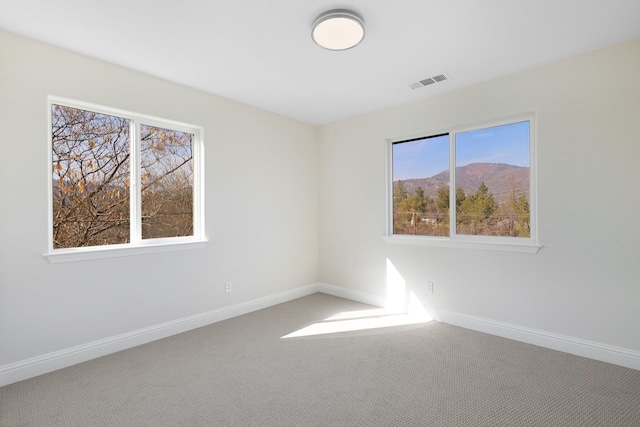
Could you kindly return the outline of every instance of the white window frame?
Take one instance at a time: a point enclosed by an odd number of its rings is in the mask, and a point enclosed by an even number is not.
[[[204,225],[204,129],[199,126],[99,105],[50,95],[47,102],[48,112],[48,156],[47,160],[48,176],[48,251],[43,255],[52,263],[57,263],[172,251],[202,248],[207,244]],[[53,157],[52,122],[52,108],[53,104],[126,118],[130,121],[130,230],[130,243],[70,248],[53,248],[53,176],[51,172],[51,161]],[[142,239],[141,230],[140,158],[140,132],[141,124],[189,133],[195,135],[192,142],[194,168],[193,187],[193,235],[164,238],[156,238]]]
[[[412,136],[387,139],[385,144],[386,154],[386,233],[383,239],[388,243],[440,247],[479,249],[527,253],[537,253],[541,247],[538,238],[537,201],[537,173],[535,113],[528,113],[506,118],[469,125],[431,131]],[[455,178],[456,158],[455,141],[456,135],[460,133],[516,123],[529,121],[530,195],[529,199],[530,217],[530,237],[478,236],[456,234],[456,212],[455,205],[456,195]],[[448,133],[450,154],[449,158],[450,182],[450,205],[449,209],[450,221],[450,236],[446,237],[436,236],[403,235],[393,233],[393,144],[414,139],[427,138],[432,135],[440,135]]]

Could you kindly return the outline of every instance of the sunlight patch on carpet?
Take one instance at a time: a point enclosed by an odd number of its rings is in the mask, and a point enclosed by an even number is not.
[[[284,336],[280,338],[290,338],[329,334],[344,332],[359,331],[407,325],[425,323],[432,321],[433,319],[413,294],[410,295],[409,312],[400,312],[384,308],[348,311],[338,313],[328,317],[321,322],[314,323]]]

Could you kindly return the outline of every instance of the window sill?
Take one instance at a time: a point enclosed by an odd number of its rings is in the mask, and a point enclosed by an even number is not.
[[[499,242],[482,240],[469,240],[415,236],[392,235],[382,237],[386,243],[437,247],[460,248],[523,253],[537,253],[542,246],[540,245],[528,242]]]
[[[113,245],[96,247],[63,249],[54,250],[49,252],[44,255],[50,263],[60,263],[89,260],[155,253],[197,249],[204,248],[207,243],[206,239],[196,241],[186,241],[167,243],[159,243],[140,245],[135,246],[129,245]]]

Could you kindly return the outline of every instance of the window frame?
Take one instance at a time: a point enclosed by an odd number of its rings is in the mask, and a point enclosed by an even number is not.
[[[202,248],[208,243],[205,235],[204,214],[204,129],[200,126],[119,109],[55,96],[48,96],[47,109],[48,155],[47,159],[48,181],[48,249],[44,255],[50,263],[55,263],[126,256],[132,255]],[[129,214],[130,222],[129,243],[53,249],[53,175],[51,171],[51,163],[53,156],[52,105],[58,105],[129,119],[130,149],[130,199]],[[192,148],[194,169],[193,184],[193,235],[159,238],[142,239],[141,197],[140,174],[141,170],[140,159],[141,125],[151,126],[193,134]]]
[[[537,253],[542,246],[538,239],[537,185],[536,132],[535,112],[534,112],[462,126],[455,126],[445,129],[438,129],[409,136],[393,138],[388,138],[385,143],[386,155],[386,233],[383,237],[385,242],[395,244],[404,244],[439,247],[464,248],[529,253]],[[456,194],[455,180],[456,160],[456,135],[460,133],[517,123],[529,121],[529,145],[530,179],[529,183],[530,237],[486,236],[456,234],[456,210],[455,206]],[[450,173],[449,190],[449,218],[450,228],[448,237],[394,234],[393,221],[393,144],[408,141],[427,138],[448,133],[449,141],[449,169]]]

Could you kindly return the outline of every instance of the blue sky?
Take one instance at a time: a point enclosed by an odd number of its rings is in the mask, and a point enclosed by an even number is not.
[[[456,133],[456,166],[463,166],[473,163],[481,162],[490,163],[504,163],[519,166],[529,166],[529,122],[525,121],[511,124]],[[449,135],[430,137],[403,143],[394,143],[393,148],[393,180],[430,177],[449,169]]]

